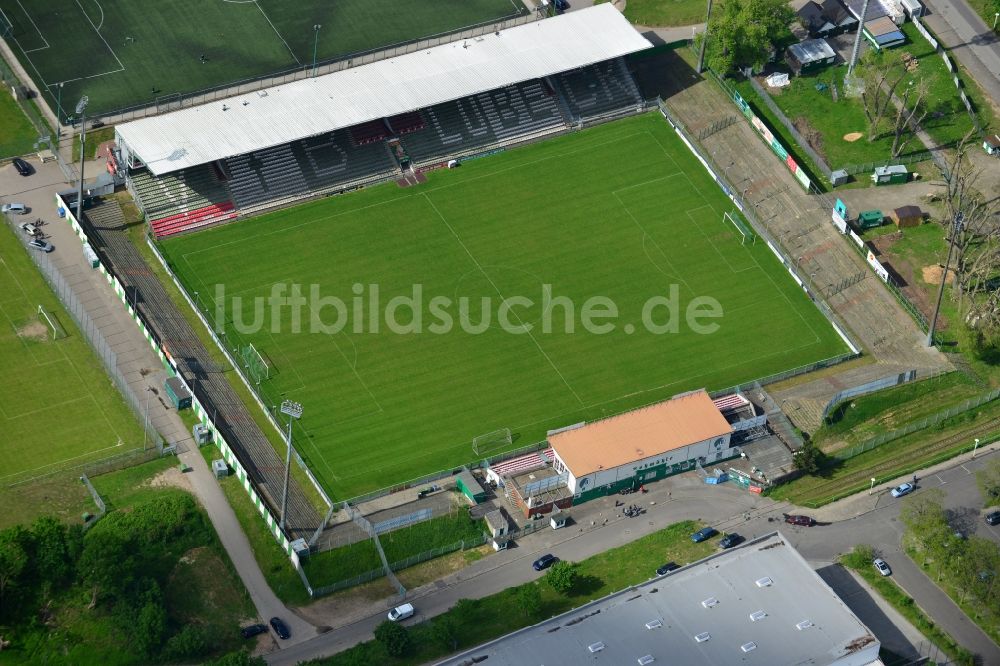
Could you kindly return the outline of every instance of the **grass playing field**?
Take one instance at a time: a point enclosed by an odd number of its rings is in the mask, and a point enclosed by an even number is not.
[[[0,384],[0,484],[5,485],[43,475],[57,469],[123,453],[144,444],[142,430],[109,380],[90,348],[41,276],[8,226],[0,221],[0,366],[3,370],[3,380]],[[53,342],[48,324],[36,314],[39,303],[55,316],[68,335]]]
[[[314,49],[319,61],[455,30],[517,14],[524,6],[517,0],[322,0],[179,0],[148,2],[132,0],[46,0],[42,2],[0,0],[0,33],[4,24],[14,26],[8,39],[22,63],[54,108],[62,107],[64,117],[72,114],[80,95],[87,94],[91,101],[90,114],[155,102],[157,97],[202,89],[300,67],[312,66]]]
[[[271,378],[261,384],[274,405],[287,398],[304,404],[298,447],[326,488],[341,498],[475,459],[470,440],[493,429],[511,428],[517,447],[543,439],[547,430],[625,410],[698,387],[717,389],[839,354],[846,346],[762,241],[747,246],[722,215],[732,207],[660,116],[649,114],[464,164],[460,169],[431,172],[426,184],[406,189],[389,184],[166,241],[162,247],[184,283],[211,309],[223,306],[229,344],[239,344],[233,315],[249,328],[254,319],[254,299],[297,283],[308,301],[314,284],[319,296],[343,299],[345,319],[332,306],[315,302],[300,309],[297,334],[291,306],[273,319],[261,311],[260,330],[245,335],[271,363]],[[670,293],[672,284],[678,289],[681,319],[693,297],[716,298],[724,313],[714,334],[698,334],[682,320],[678,332],[656,333],[643,325],[641,314],[649,299]],[[394,296],[413,295],[415,284],[422,288],[422,333],[393,333],[369,301],[375,283],[385,310]],[[482,322],[480,298],[491,299],[489,326],[475,334],[457,325],[447,333],[430,300],[469,298],[470,324]],[[586,332],[579,322],[588,297],[607,296],[620,313],[609,333]],[[548,333],[543,327],[543,284],[572,302],[576,332],[566,333],[566,307],[555,304]],[[327,324],[347,322],[336,334],[309,333],[312,312]],[[511,306],[514,333],[499,325],[503,305]],[[396,321],[417,325],[405,307]],[[665,323],[666,309],[653,309],[653,321]],[[227,290],[222,303],[213,302],[218,284]],[[381,319],[377,333],[368,318],[373,311]],[[355,300],[356,285],[364,285],[363,297]],[[445,311],[460,320],[458,305]],[[519,324],[536,325],[527,334]]]

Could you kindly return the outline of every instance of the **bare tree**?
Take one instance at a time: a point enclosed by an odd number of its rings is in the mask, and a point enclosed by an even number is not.
[[[970,162],[968,154],[974,132],[970,131],[959,143],[951,161],[941,173],[946,189],[944,200],[947,216],[943,223],[948,232],[948,240],[954,242],[954,283],[952,295],[958,302],[958,310],[970,327],[989,334],[1000,331],[1000,239],[1000,226],[998,198],[986,198],[976,186],[981,171]],[[961,225],[953,222],[960,218]]]
[[[862,105],[868,124],[868,142],[874,141],[879,135],[883,122],[890,110],[895,91],[906,76],[906,71],[899,63],[874,50],[870,50],[862,57],[859,69],[865,87],[861,95]]]
[[[897,111],[893,126],[894,139],[892,146],[892,157],[897,158],[916,135],[917,131],[930,110],[925,103],[928,91],[927,83],[921,78],[916,85],[907,85],[897,104]]]

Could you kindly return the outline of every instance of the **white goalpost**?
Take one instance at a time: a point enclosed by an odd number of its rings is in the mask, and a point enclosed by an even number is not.
[[[242,359],[247,370],[256,383],[269,379],[270,369],[269,365],[253,344],[251,343],[242,348]]]
[[[494,453],[510,448],[512,444],[512,436],[509,428],[502,428],[473,438],[472,445],[473,450],[477,456],[486,457]]]
[[[749,242],[751,244],[755,244],[756,238],[755,234],[750,229],[739,217],[737,213],[734,211],[724,213],[724,222],[727,222],[733,225],[742,238],[741,244],[745,245]]]
[[[44,319],[52,333],[52,339],[55,340],[63,338],[67,335],[63,327],[59,324],[54,315],[49,313],[40,303],[37,308],[37,313],[40,319]]]

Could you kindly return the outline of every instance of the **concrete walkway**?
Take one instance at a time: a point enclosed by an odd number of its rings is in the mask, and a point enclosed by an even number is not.
[[[117,356],[119,369],[136,395],[147,397],[149,420],[169,444],[178,444],[180,460],[192,468],[187,476],[198,499],[206,511],[228,555],[249,593],[261,620],[265,621],[274,616],[281,616],[292,630],[292,640],[279,642],[282,647],[312,638],[317,632],[313,626],[287,610],[267,584],[239,522],[182,420],[170,403],[162,399],[162,386],[167,376],[159,360],[102,275],[85,263],[81,243],[68,223],[58,218],[54,206],[54,193],[66,187],[61,170],[53,163],[44,164],[31,160],[37,172],[29,178],[21,178],[10,165],[0,169],[0,197],[5,201],[16,200],[31,206],[30,219],[41,218],[47,223],[42,227],[56,249],[49,256]],[[87,167],[91,173],[97,173],[100,166],[96,163]]]

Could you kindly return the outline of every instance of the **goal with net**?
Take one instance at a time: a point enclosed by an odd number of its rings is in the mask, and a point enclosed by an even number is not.
[[[475,437],[472,442],[472,446],[473,450],[477,456],[486,457],[499,452],[510,448],[512,444],[512,436],[509,428],[503,428]]]
[[[52,338],[54,340],[61,339],[67,337],[67,333],[53,313],[49,311],[43,306],[39,304],[37,311],[38,317],[46,322],[51,332]]]
[[[724,221],[733,225],[742,238],[741,244],[755,244],[756,237],[747,224],[742,221],[737,213],[735,211],[724,213]]]
[[[270,366],[252,343],[242,347],[241,351],[241,355],[244,367],[247,371],[253,381],[258,384],[263,380],[269,379],[270,371]]]

